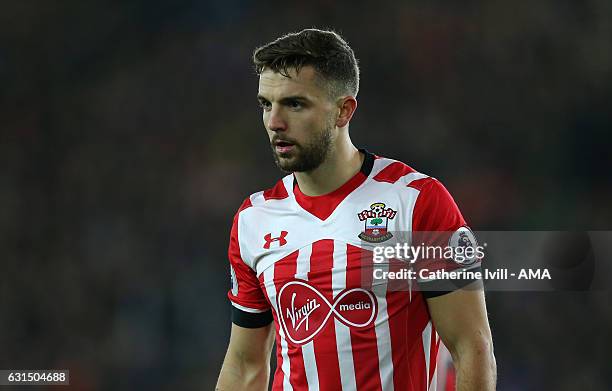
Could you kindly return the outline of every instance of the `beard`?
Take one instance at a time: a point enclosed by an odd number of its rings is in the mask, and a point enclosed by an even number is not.
[[[293,143],[294,147],[292,151],[288,153],[278,153],[273,144],[271,145],[274,159],[276,164],[282,171],[287,173],[298,172],[307,172],[312,171],[319,167],[326,159],[331,150],[332,140],[332,130],[335,123],[329,123],[309,143],[304,145]]]

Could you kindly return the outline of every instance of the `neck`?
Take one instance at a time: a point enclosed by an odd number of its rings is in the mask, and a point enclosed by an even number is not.
[[[364,157],[352,143],[348,137],[343,140],[339,138],[323,163],[317,169],[307,172],[295,172],[294,174],[301,192],[308,196],[317,196],[327,194],[337,189],[345,183],[359,171],[363,163]]]

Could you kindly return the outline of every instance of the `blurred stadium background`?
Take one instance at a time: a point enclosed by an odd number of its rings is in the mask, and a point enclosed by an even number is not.
[[[281,176],[273,164],[255,97],[258,84],[249,60],[254,47],[287,32],[309,27],[332,28],[343,34],[355,50],[362,69],[359,107],[350,129],[354,142],[379,154],[400,159],[446,183],[474,230],[610,229],[612,225],[612,2],[606,0],[513,2],[509,1],[349,2],[266,2],[116,1],[3,1],[0,14],[0,369],[70,368],[73,390],[194,390],[213,389],[229,335],[227,241],[232,215],[248,194],[271,185]],[[491,292],[488,299],[499,371],[499,390],[612,390],[612,305],[609,291],[535,293]]]

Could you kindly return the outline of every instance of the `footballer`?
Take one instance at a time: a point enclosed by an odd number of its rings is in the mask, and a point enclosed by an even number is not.
[[[397,232],[452,232],[459,242],[470,240],[472,234],[453,199],[441,183],[399,161],[379,156],[353,145],[349,132],[349,124],[356,109],[359,84],[359,68],[353,51],[341,36],[332,31],[308,29],[286,35],[255,50],[253,59],[259,78],[258,100],[263,112],[263,121],[277,166],[288,174],[269,189],[255,193],[244,200],[233,220],[228,251],[232,284],[228,294],[232,312],[231,336],[216,388],[223,391],[266,390],[269,384],[271,351],[275,342],[277,365],[272,384],[274,391],[331,390],[436,390],[437,354],[442,342],[448,348],[456,371],[456,389],[462,391],[488,391],[496,389],[496,366],[483,289],[469,289],[480,281],[447,284],[436,280],[421,281],[407,289],[393,289],[387,282],[364,279],[362,254],[368,244],[386,242]],[[461,268],[474,269],[480,265],[465,263]]]

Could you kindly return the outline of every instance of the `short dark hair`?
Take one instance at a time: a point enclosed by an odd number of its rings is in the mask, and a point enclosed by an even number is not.
[[[306,29],[296,33],[290,33],[260,47],[254,51],[253,57],[256,73],[261,74],[266,68],[289,77],[289,69],[294,68],[298,73],[303,66],[312,66],[320,78],[328,82],[329,91],[332,96],[337,96],[342,94],[357,95],[359,87],[359,67],[353,51],[347,43],[338,33],[328,30]]]

